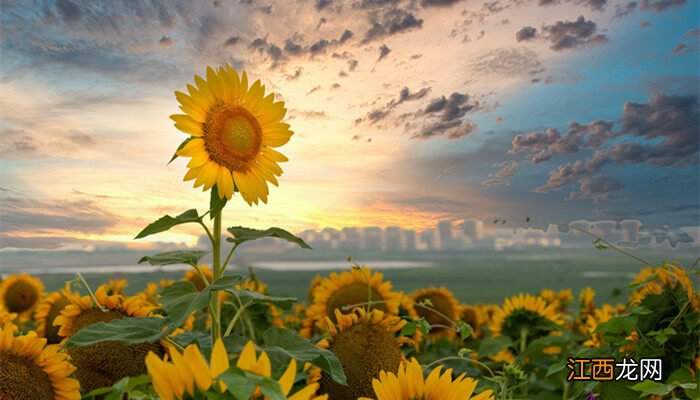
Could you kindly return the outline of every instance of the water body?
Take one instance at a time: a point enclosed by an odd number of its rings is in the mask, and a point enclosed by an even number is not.
[[[3,268],[2,274],[24,272],[32,275],[90,273],[118,274],[143,273],[158,272],[163,270],[172,272],[190,270],[190,265],[181,264],[162,267],[143,265],[121,265],[99,266],[73,266],[69,267],[61,266]],[[351,267],[346,261],[260,261],[251,264],[255,268],[279,271],[320,271],[350,269]],[[428,268],[436,266],[431,262],[393,261],[369,261],[365,264],[373,269],[395,269]],[[243,270],[241,265],[230,265],[228,269]]]

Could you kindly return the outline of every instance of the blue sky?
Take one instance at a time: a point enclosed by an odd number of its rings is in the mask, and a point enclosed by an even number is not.
[[[525,215],[564,222],[576,219],[639,219],[648,227],[698,225],[698,70],[698,2],[681,0],[556,0],[434,1],[428,0],[267,2],[263,1],[163,2],[79,2],[46,0],[33,2],[3,1],[0,88],[2,180],[2,236],[6,242],[29,247],[58,247],[76,243],[129,241],[140,227],[165,213],[176,213],[195,206],[205,209],[208,196],[183,183],[184,161],[163,165],[183,138],[167,118],[178,111],[172,91],[181,90],[208,66],[231,64],[260,80],[287,102],[287,118],[297,135],[281,150],[290,158],[278,188],[273,188],[268,206],[250,208],[239,200],[227,221],[255,226],[280,225],[293,229],[376,225],[426,229],[441,219],[519,217]],[[164,239],[192,243],[197,233],[184,229]]]

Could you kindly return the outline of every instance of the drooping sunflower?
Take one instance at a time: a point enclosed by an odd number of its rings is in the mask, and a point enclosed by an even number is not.
[[[8,312],[17,313],[19,322],[24,322],[30,319],[35,308],[38,304],[44,293],[44,286],[40,280],[26,273],[10,275],[0,282],[0,302]]]
[[[332,272],[327,278],[323,278],[313,291],[313,302],[307,311],[308,324],[322,330],[325,326],[325,319],[329,318],[332,322],[336,322],[336,309],[345,314],[350,312],[349,306],[364,305],[370,300],[377,303],[371,306],[392,315],[398,315],[401,298],[401,293],[392,291],[392,282],[383,280],[383,274],[379,272],[373,272],[364,266],[339,273]]]
[[[56,292],[51,293],[42,300],[36,309],[34,317],[36,324],[36,331],[39,337],[46,338],[48,344],[56,344],[64,340],[58,333],[59,328],[53,325],[54,321],[60,314],[63,309],[70,304],[78,300],[78,294],[72,292],[68,283],[64,289]]]
[[[14,337],[14,327],[7,322],[0,331],[0,399],[25,400],[75,400],[80,399],[80,387],[78,381],[69,377],[76,370],[67,359],[66,353],[60,351],[58,346],[46,346],[46,339],[38,338],[35,331],[22,336]]]
[[[455,332],[448,328],[455,322],[460,321],[460,307],[459,303],[451,291],[443,287],[439,288],[432,287],[416,290],[412,295],[416,305],[416,311],[420,317],[423,317],[431,326],[431,335],[439,337],[453,337]]]
[[[562,316],[555,304],[548,304],[542,297],[522,293],[510,298],[506,298],[503,305],[496,310],[489,324],[489,330],[493,336],[507,336],[515,342],[524,341],[528,342],[538,338],[552,334],[559,325],[563,324]],[[559,348],[547,348],[546,354],[555,354]],[[510,359],[501,353],[501,358],[505,360]]]
[[[166,349],[161,343],[146,343],[127,345],[117,341],[106,341],[91,345],[79,347],[71,347],[67,350],[77,368],[76,376],[85,390],[90,391],[99,387],[110,386],[125,376],[136,376],[146,373],[146,368],[144,362],[145,357],[150,351],[163,355]],[[60,315],[55,318],[54,325],[59,327],[58,335],[66,340],[85,327],[98,322],[107,322],[125,317],[143,317],[151,314],[153,307],[147,303],[139,296],[135,296],[127,298],[119,294],[107,295],[106,289],[104,285],[98,287],[94,294],[97,301],[104,310],[94,307],[89,296],[80,297],[62,310]]]
[[[467,377],[465,373],[453,380],[452,375],[452,370],[448,369],[443,372],[441,365],[431,371],[427,378],[424,378],[422,367],[415,358],[400,366],[397,373],[381,371],[379,379],[373,379],[373,394],[369,397],[363,397],[359,400],[456,400],[494,400],[491,389],[475,395],[473,395],[479,381]]]
[[[283,173],[278,163],[288,161],[287,157],[273,149],[287,143],[292,135],[289,124],[281,122],[286,113],[284,102],[275,100],[275,94],[265,95],[265,88],[258,79],[249,87],[246,72],[239,75],[236,70],[227,65],[216,70],[207,67],[206,80],[199,76],[194,76],[195,86],[187,85],[188,94],[176,90],[175,95],[184,114],[171,115],[176,128],[192,136],[177,152],[178,156],[191,157],[184,180],[195,180],[195,187],[203,186],[205,191],[216,185],[219,196],[230,200],[236,190],[240,192],[244,200],[250,205],[261,200],[266,204],[269,191],[267,182],[277,186],[277,178]]]
[[[340,385],[324,372],[313,366],[309,373],[308,383],[320,382],[319,393],[326,394],[334,400],[354,400],[359,397],[372,395],[372,379],[379,377],[381,371],[396,372],[400,364],[404,359],[400,346],[411,342],[409,338],[395,334],[407,323],[399,317],[387,314],[382,311],[375,309],[368,313],[363,308],[356,308],[349,314],[344,314],[336,310],[336,323],[327,317],[326,322],[330,336],[316,344],[320,347],[328,349],[336,355],[340,361],[347,378],[347,386]]]

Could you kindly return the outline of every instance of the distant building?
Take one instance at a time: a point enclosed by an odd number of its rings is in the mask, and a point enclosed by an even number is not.
[[[377,227],[367,227],[363,229],[363,248],[369,250],[381,250],[385,249],[383,238],[383,232],[381,228]]]

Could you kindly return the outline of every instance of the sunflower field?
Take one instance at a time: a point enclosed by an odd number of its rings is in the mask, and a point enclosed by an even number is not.
[[[185,178],[211,194],[207,210],[201,214],[196,208],[159,218],[136,235],[136,240],[187,224],[200,225],[212,244],[209,249],[172,251],[143,257],[139,262],[162,267],[181,263],[191,267],[180,280],[151,282],[140,294],[125,295],[126,280],[111,280],[92,288],[79,274],[61,290],[47,294],[40,279],[24,273],[4,277],[0,284],[0,400],[89,399],[206,399],[457,400],[480,399],[700,399],[700,299],[694,285],[698,269],[672,262],[653,265],[640,259],[640,272],[628,287],[625,304],[600,304],[592,287],[575,294],[571,290],[519,293],[496,304],[463,304],[445,287],[426,287],[407,294],[380,273],[348,257],[349,269],[317,276],[310,283],[306,299],[275,296],[253,272],[243,274],[227,267],[237,248],[251,241],[270,237],[310,249],[304,241],[282,228],[254,229],[238,226],[222,228],[222,214],[237,195],[250,206],[268,202],[269,184],[277,185],[286,157],[276,149],[292,138],[291,126],[283,121],[286,105],[267,93],[259,80],[249,85],[247,76],[228,66],[207,69],[205,77],[196,76],[185,92],[174,92],[183,113],[171,116],[176,128],[188,135],[171,158],[189,157]],[[209,253],[213,260],[211,268],[200,261]],[[222,237],[232,246],[230,251],[222,252]],[[598,238],[595,246],[616,247]]]

